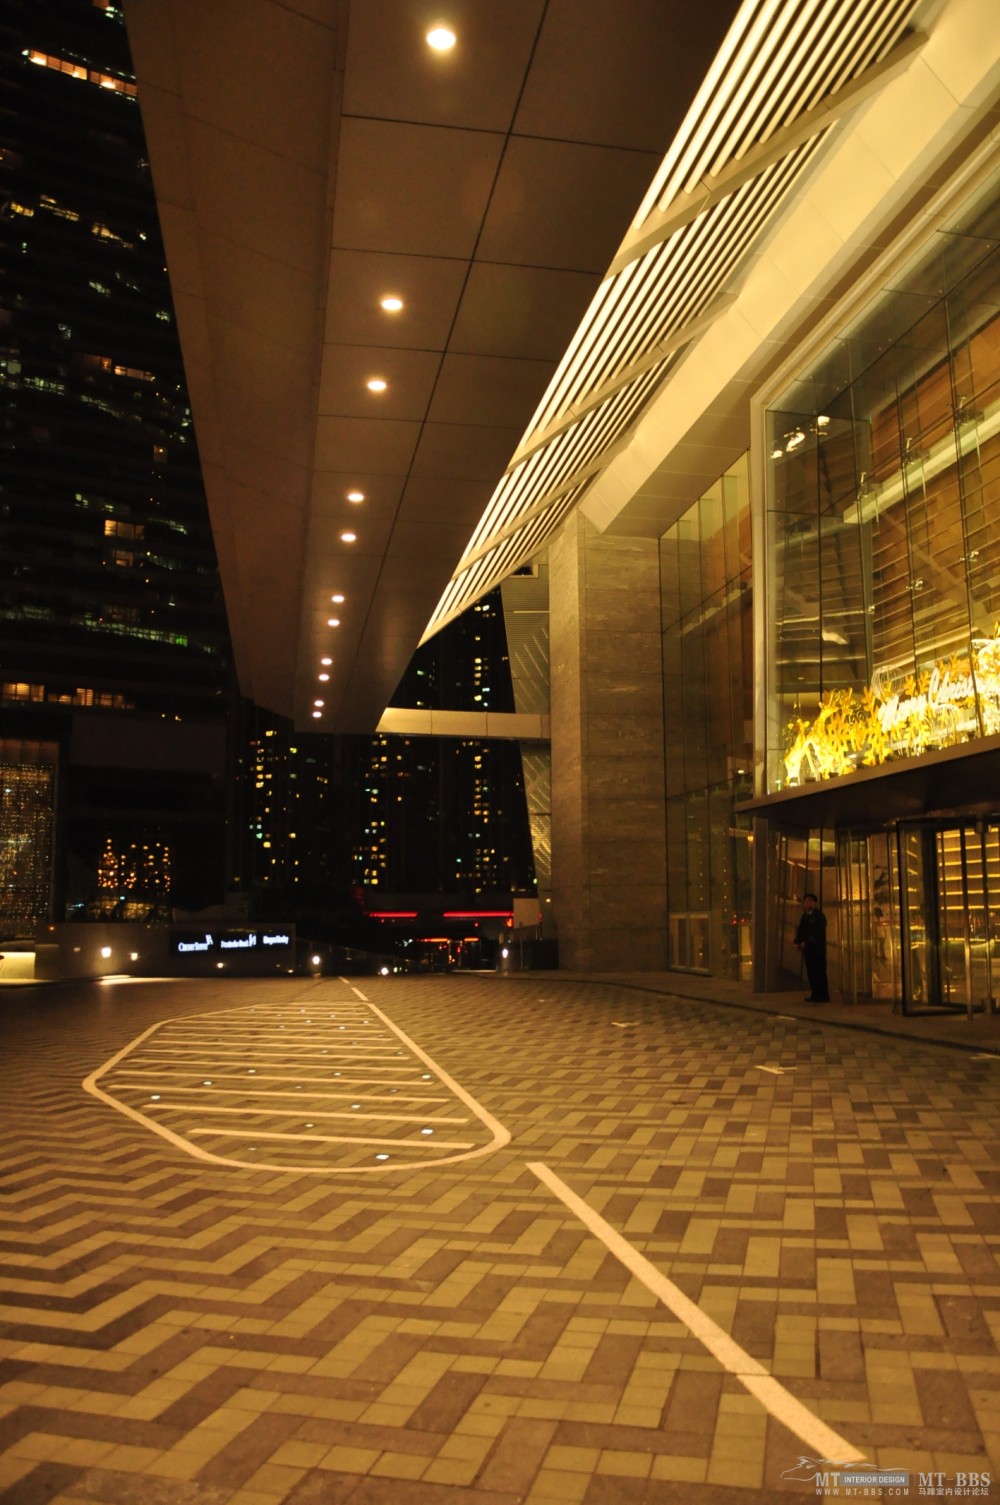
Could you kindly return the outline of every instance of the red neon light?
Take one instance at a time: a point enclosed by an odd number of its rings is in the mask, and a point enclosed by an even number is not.
[[[373,918],[384,919],[412,919],[417,917],[418,912],[414,911],[384,912],[369,911],[369,916]]]
[[[513,911],[508,910],[496,911],[474,911],[444,912],[442,917],[446,919],[466,919],[495,918],[505,918],[512,917]]]

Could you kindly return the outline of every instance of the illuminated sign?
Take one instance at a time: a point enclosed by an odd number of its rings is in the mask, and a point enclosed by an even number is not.
[[[201,955],[217,953],[244,953],[253,951],[259,948],[280,951],[291,948],[294,943],[292,931],[284,929],[253,929],[192,932],[174,931],[170,933],[170,953],[176,955]]]
[[[973,638],[970,654],[957,656],[900,679],[885,669],[876,670],[870,686],[858,694],[852,688],[830,692],[822,698],[817,716],[811,721],[799,720],[788,727],[790,746],[784,757],[787,783],[794,786],[847,774],[861,767],[877,765],[1000,732],[1000,627],[998,623],[992,639]]]
[[[179,938],[172,938],[172,949],[178,954],[206,952],[214,947],[215,941],[213,936],[206,934],[203,939],[183,940]]]

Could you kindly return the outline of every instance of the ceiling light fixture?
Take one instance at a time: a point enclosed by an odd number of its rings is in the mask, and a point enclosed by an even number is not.
[[[321,718],[322,712],[318,710],[314,710],[312,713],[313,718],[317,719]]]
[[[362,503],[365,499],[365,494],[359,490],[351,490],[346,495],[346,499],[352,503]]]
[[[353,532],[344,530],[339,536],[341,541],[349,544],[355,542],[358,536]]]
[[[321,665],[328,666],[332,665],[332,658],[326,656],[321,658]]]
[[[343,594],[336,593],[331,596],[331,601],[336,604],[340,604],[344,602],[345,598]]]
[[[366,385],[369,391],[376,393],[381,393],[387,390],[388,384],[384,378],[380,377],[372,377],[367,380]]]
[[[340,619],[336,618],[331,618],[327,620],[327,625],[330,627],[338,627],[340,624]]]
[[[456,42],[456,35],[450,28],[442,24],[436,24],[426,35],[427,44],[434,50],[441,53],[449,51],[453,48]]]
[[[324,701],[321,699],[315,699],[313,703],[315,707],[320,708],[324,707]]]
[[[397,295],[386,295],[380,299],[380,305],[382,309],[388,312],[393,313],[401,311],[404,306],[402,298]]]
[[[321,672],[318,676],[318,680],[324,683],[329,681],[330,677],[329,673],[325,672]]]

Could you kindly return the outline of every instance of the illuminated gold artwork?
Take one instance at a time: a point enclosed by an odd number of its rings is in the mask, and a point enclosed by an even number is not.
[[[787,729],[791,744],[784,758],[787,784],[795,786],[850,773],[861,767],[873,766],[1000,732],[1000,622],[991,639],[973,638],[970,655],[958,655],[898,680],[887,669],[876,670],[870,686],[859,693],[850,688],[832,691],[823,697],[815,719],[791,722]]]

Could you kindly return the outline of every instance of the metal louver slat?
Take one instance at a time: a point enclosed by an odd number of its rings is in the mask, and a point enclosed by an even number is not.
[[[916,0],[746,0],[655,177],[611,270],[591,302],[427,629],[430,635],[541,546],[589,488],[598,469],[624,443],[644,409],[669,379],[683,349],[735,295],[730,290],[750,251],[838,121],[879,86],[879,74],[904,68],[921,40],[916,36],[897,46],[917,7]]]
[[[554,491],[622,436],[631,424],[650,391],[662,378],[667,361],[639,375],[634,383],[617,391],[606,402],[583,417],[578,424],[558,438],[568,441],[561,446],[554,442],[530,457],[517,471],[519,486],[516,494],[503,492],[505,505],[502,512],[491,506],[460,561],[460,569],[479,551],[485,542],[507,528],[528,510],[536,506],[540,498]],[[549,462],[543,471],[531,471],[532,462],[537,459],[544,462],[547,456]],[[529,490],[525,484],[526,477],[533,482]],[[543,477],[547,477],[548,487],[544,486]]]

